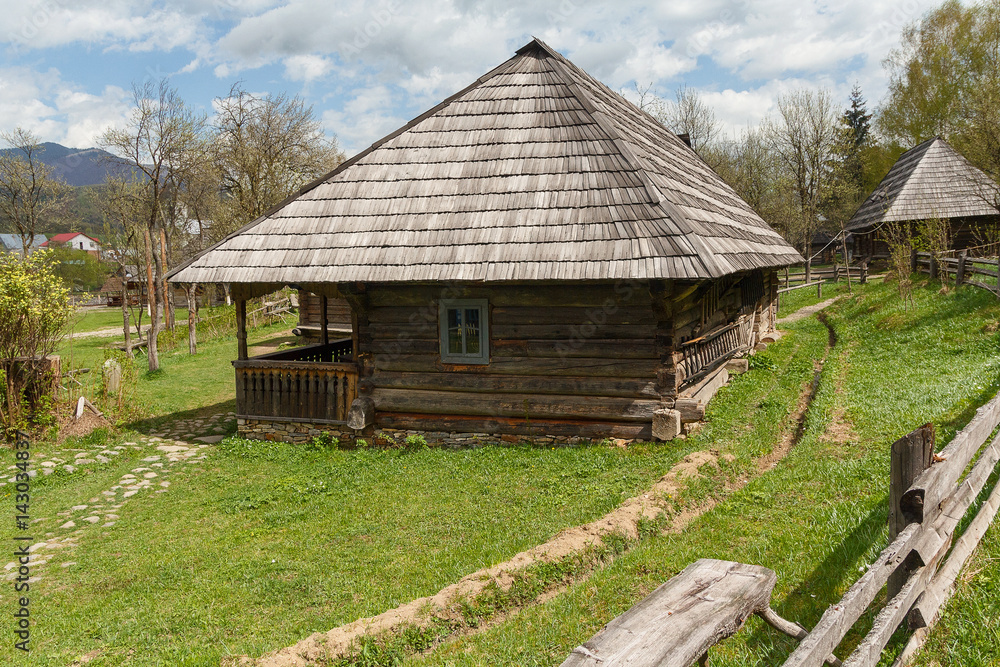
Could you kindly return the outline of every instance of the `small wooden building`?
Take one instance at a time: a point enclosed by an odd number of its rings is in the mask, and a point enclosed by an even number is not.
[[[940,136],[917,145],[901,155],[880,184],[858,209],[845,228],[854,234],[854,256],[865,260],[888,258],[888,246],[879,234],[886,222],[905,223],[916,233],[920,221],[935,219],[947,220],[950,228],[950,244],[952,249],[965,249],[1000,242],[1000,191],[987,175],[972,165]]]
[[[236,368],[239,430],[252,437],[304,439],[324,428],[348,436],[358,431],[425,432],[437,440],[464,442],[477,437],[534,438],[651,438],[654,412],[677,407],[683,397],[714,377],[730,357],[747,353],[774,325],[777,268],[802,261],[801,256],[760,218],[690,148],[650,117],[536,39],[507,61],[170,274],[174,282],[229,282],[241,313],[246,300],[289,284],[320,296],[320,319],[329,321],[334,298],[350,305],[351,335],[334,341],[321,325],[321,344],[249,359],[242,326]]]

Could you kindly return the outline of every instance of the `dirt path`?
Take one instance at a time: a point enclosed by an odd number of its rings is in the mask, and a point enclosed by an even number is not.
[[[813,305],[804,307],[782,318],[776,320],[776,325],[795,322],[806,318],[826,308],[834,303],[842,297],[837,296]]]
[[[67,338],[107,337],[119,336],[123,337],[122,326],[102,329],[97,330],[74,333],[67,336]],[[176,320],[175,324],[179,326],[187,325],[187,319],[183,320]],[[144,335],[149,331],[149,326],[144,326],[142,330]],[[133,336],[137,335],[133,330]]]

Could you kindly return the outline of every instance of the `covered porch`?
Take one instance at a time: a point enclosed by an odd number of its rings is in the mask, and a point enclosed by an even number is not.
[[[248,356],[246,319],[247,299],[264,294],[260,285],[251,290],[245,289],[236,295],[238,358],[232,362],[235,370],[236,390],[236,411],[238,419],[274,422],[300,422],[320,424],[346,424],[348,413],[357,393],[359,371],[356,362],[355,337],[330,340],[325,325],[321,330],[320,343],[252,357]],[[320,309],[324,325],[327,318],[327,297],[322,295]]]

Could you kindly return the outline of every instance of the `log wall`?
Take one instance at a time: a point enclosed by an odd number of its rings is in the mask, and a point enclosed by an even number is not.
[[[738,278],[729,278],[719,288],[707,283],[682,285],[667,281],[606,284],[461,286],[419,285],[366,285],[347,294],[354,309],[361,393],[375,400],[377,427],[429,431],[529,435],[576,435],[586,437],[650,438],[653,411],[672,406],[685,377],[676,343],[742,316],[747,337],[772,328],[776,278],[773,271],[761,284],[762,296],[749,307],[742,302]],[[441,361],[437,305],[441,299],[487,299],[489,304],[490,362],[485,365],[461,365]]]
[[[299,304],[299,317],[298,326],[312,337],[318,337],[321,326],[321,296],[305,290],[299,290],[298,294]],[[351,320],[351,307],[345,299],[341,298],[328,297],[327,313],[328,323],[328,329],[336,331],[351,331],[352,327]],[[311,336],[314,331],[316,336]]]

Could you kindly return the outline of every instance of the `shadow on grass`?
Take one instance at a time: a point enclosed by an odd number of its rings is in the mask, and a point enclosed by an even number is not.
[[[165,428],[169,428],[172,423],[176,422],[209,417],[215,414],[235,412],[236,404],[235,398],[229,400],[188,410],[165,414],[134,421],[123,425],[126,428],[145,434]],[[230,421],[225,421],[221,424],[226,428],[225,434],[230,435],[236,433],[236,422],[234,418]]]
[[[780,605],[775,606],[775,610],[783,617],[811,629],[816,625],[828,606],[836,603],[851,584],[861,576],[857,569],[857,564],[870,549],[876,541],[884,536],[884,528],[887,518],[887,510],[884,504],[879,504],[856,526],[796,588],[790,591]],[[795,640],[781,634],[769,627],[762,624],[747,639],[747,645],[761,647],[762,665],[780,665],[799,643]],[[856,628],[861,629],[866,620],[863,616]],[[855,635],[856,631],[852,630],[848,637]]]

